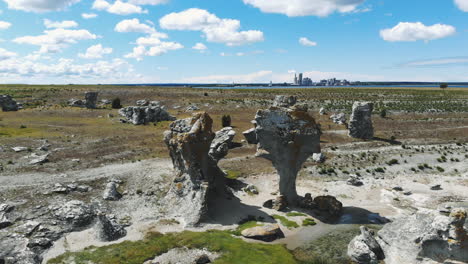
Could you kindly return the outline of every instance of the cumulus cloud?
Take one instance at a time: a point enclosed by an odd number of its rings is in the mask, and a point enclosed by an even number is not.
[[[44,26],[47,28],[71,28],[78,27],[78,23],[74,21],[70,20],[60,21],[52,21],[48,19],[44,19]]]
[[[0,21],[0,30],[4,30],[10,28],[12,24],[8,22],[4,21]]]
[[[129,0],[128,2],[135,5],[155,5],[164,4],[170,1],[168,0]]]
[[[266,13],[277,13],[286,15],[290,17],[305,16],[314,16],[325,17],[335,12],[346,13],[355,11],[359,5],[365,2],[365,0],[287,0],[289,1],[281,0],[243,0],[245,4],[248,4],[257,8]]]
[[[81,58],[90,59],[99,59],[103,57],[103,55],[111,54],[113,51],[113,49],[111,48],[104,48],[101,43],[96,45],[90,46],[84,54],[82,53],[81,53],[77,55]]]
[[[455,4],[457,5],[459,9],[465,12],[468,12],[468,0],[455,0]]]
[[[11,52],[5,49],[1,48],[0,49],[0,61],[1,61],[12,58],[17,56],[17,54],[13,52]]]
[[[176,42],[162,41],[160,38],[159,34],[153,34],[146,37],[141,37],[136,40],[137,46],[132,49],[134,50],[130,53],[125,55],[125,58],[132,58],[140,61],[146,56],[160,56],[174,50],[179,50],[185,47],[181,44]]]
[[[207,50],[207,46],[205,44],[201,43],[197,43],[191,48],[198,51],[203,52]]]
[[[271,77],[273,71],[260,71],[252,73],[237,75],[215,75],[195,77],[186,78],[179,81],[185,83],[234,83],[232,82],[241,83],[248,83],[263,82],[265,79],[265,77]]]
[[[154,38],[155,37],[162,38],[168,38],[167,34],[163,33],[157,32],[155,28],[146,24],[142,23],[137,19],[135,18],[136,19],[131,19],[123,20],[116,25],[114,29],[115,31],[120,32],[134,32],[152,34]]]
[[[431,26],[427,26],[420,22],[410,23],[412,22],[401,22],[393,28],[385,29],[381,30],[380,33],[381,37],[386,41],[393,42],[412,42],[420,40],[427,41],[444,38],[452,35],[456,33],[456,28],[450,25],[440,24],[436,24]]]
[[[80,16],[82,16],[82,18],[86,19],[90,19],[95,18],[99,15],[92,13],[84,13]]]
[[[82,0],[4,0],[7,4],[9,9],[21,10],[29,12],[43,12],[63,10],[65,8],[81,1]]]
[[[299,40],[299,43],[304,46],[312,47],[313,46],[317,46],[317,42],[312,41],[305,37],[301,37]]]
[[[264,40],[263,32],[256,30],[240,31],[241,24],[239,20],[231,19],[221,19],[205,10],[196,8],[192,8],[178,13],[171,13],[160,19],[160,26],[165,29],[174,30],[183,30],[202,31],[206,39],[210,42],[223,43],[229,46],[235,46],[259,42]]]
[[[14,39],[13,42],[20,44],[28,44],[33,45],[40,46],[40,53],[55,53],[60,51],[64,48],[71,44],[77,43],[80,40],[85,40],[96,39],[98,36],[89,32],[88,30],[72,30],[60,28],[50,30],[45,30],[44,34],[36,36],[25,36]]]
[[[144,13],[148,13],[148,11],[144,9],[137,5],[127,2],[123,2],[119,0],[118,0],[111,4],[111,3],[105,0],[95,0],[93,4],[92,8],[97,10],[106,11],[110,13],[121,15],[139,14]]]

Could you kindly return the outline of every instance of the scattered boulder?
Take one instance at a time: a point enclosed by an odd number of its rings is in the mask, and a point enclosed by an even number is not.
[[[195,264],[204,264],[211,263],[211,261],[208,255],[206,254],[204,254],[200,256],[195,260]]]
[[[273,107],[283,107],[288,108],[295,105],[297,102],[297,97],[295,96],[277,95],[279,96],[276,96],[273,102]]]
[[[399,186],[396,186],[391,189],[395,191],[402,192],[403,190],[403,188]]]
[[[0,95],[0,106],[2,110],[2,111],[6,112],[11,111],[18,111],[19,109],[19,107],[16,101],[12,99],[13,98],[9,95]]]
[[[359,177],[355,175],[350,175],[350,176],[347,181],[347,184],[350,185],[358,187],[363,185],[363,183],[360,177]]]
[[[195,105],[191,105],[187,107],[185,111],[187,112],[191,112],[200,110],[200,108]]]
[[[264,202],[263,207],[276,210],[279,211],[286,211],[288,208],[288,203],[285,197],[285,196],[280,195],[282,196],[279,196],[275,199],[271,199]]]
[[[319,109],[319,114],[322,115],[326,115],[327,114],[326,109],[322,107],[322,108]]]
[[[12,150],[16,152],[22,152],[28,150],[28,148],[26,147],[12,147]]]
[[[80,228],[85,227],[92,223],[95,216],[94,210],[83,202],[78,200],[72,200],[56,208],[54,213],[57,219],[64,221],[69,224],[74,228]]]
[[[43,164],[49,161],[49,154],[45,154],[45,155],[38,156],[32,160],[30,162],[31,165]]]
[[[11,219],[10,219],[8,215],[14,208],[14,207],[7,204],[0,204],[0,229],[5,228],[13,224]]]
[[[252,184],[248,185],[248,186],[244,188],[244,192],[248,193],[249,194],[258,195],[259,193],[259,192],[256,186],[255,185],[251,185]]]
[[[221,255],[219,253],[211,252],[206,249],[190,249],[185,247],[183,248],[175,248],[171,249],[165,253],[160,255],[153,259],[145,262],[142,264],[176,264],[174,263],[181,264],[204,264],[211,263]]]
[[[85,95],[85,107],[89,109],[95,109],[96,107],[97,100],[98,96],[98,92],[86,92]]]
[[[113,216],[108,216],[103,214],[99,214],[101,215],[98,215],[98,220],[96,225],[97,233],[97,238],[101,241],[114,241],[126,236],[127,233],[123,226],[117,223],[115,217]]]
[[[236,134],[236,133],[232,127],[226,127],[215,133],[215,137],[212,142],[210,146],[209,154],[212,159],[216,161],[218,161],[223,158],[228,154],[229,149]]]
[[[257,149],[257,156],[262,157],[271,161],[278,172],[280,179],[279,184],[280,194],[285,196],[287,201],[294,204],[298,198],[296,187],[296,177],[304,162],[314,153],[320,153],[320,138],[321,132],[320,127],[315,121],[307,112],[307,108],[303,106],[295,106],[291,108],[280,107],[286,105],[290,105],[296,102],[294,97],[277,97],[274,104],[279,106],[264,110],[258,110],[255,118],[256,124],[255,130],[259,143]]]
[[[213,119],[205,112],[195,113],[191,118],[174,121],[170,126],[170,130],[164,133],[164,141],[168,147],[176,175],[166,198],[171,211],[177,216],[182,217],[187,225],[197,225],[206,214],[208,209],[207,201],[208,193],[223,193],[225,190],[225,175],[217,165],[217,161],[212,158],[209,154],[212,142],[216,135],[212,131]]]
[[[341,202],[337,200],[334,196],[330,196],[328,195],[326,196],[318,196],[314,198],[314,203],[318,209],[322,211],[326,211],[329,215],[333,217],[337,217],[341,215],[342,213],[343,206]]]
[[[419,212],[410,216],[400,218],[392,222],[387,224],[378,232],[377,241],[382,248],[385,255],[385,264],[415,263],[449,263],[460,262],[464,263],[468,262],[468,237],[466,228],[464,226],[467,215],[467,210],[460,208],[451,209],[450,215],[441,215],[436,211],[431,211]]]
[[[258,142],[257,135],[255,131],[255,128],[250,128],[252,129],[247,130],[242,133],[244,136],[248,144],[257,144]]]
[[[437,191],[439,190],[442,190],[442,188],[440,184],[436,185],[431,186],[431,188],[429,189]]]
[[[382,249],[374,237],[374,233],[370,230],[363,226],[360,226],[361,234],[354,238],[349,244],[347,253],[350,258],[354,261],[359,264],[378,264],[380,260],[384,260],[385,256]]]
[[[343,125],[346,124],[346,117],[345,113],[337,113],[339,114],[334,114],[330,116],[330,118],[333,122],[334,123],[339,125]]]
[[[373,103],[367,102],[356,102],[353,104],[352,113],[350,119],[349,126],[348,124],[349,132],[349,136],[354,138],[365,139],[372,139],[374,136],[374,131],[372,123],[372,119]]]
[[[321,153],[314,153],[312,156],[312,160],[317,163],[322,163],[324,162],[326,158],[325,154]]]
[[[156,123],[162,121],[172,121],[176,118],[172,116],[165,110],[160,106],[154,106],[150,105],[148,106],[132,106],[120,109],[119,114],[125,118],[129,122],[135,125],[140,125],[147,124],[151,122]]]
[[[281,230],[278,224],[265,224],[265,225],[249,228],[242,231],[241,234],[243,237],[267,242],[271,242],[277,239],[284,238],[284,234]]]
[[[104,200],[115,201],[119,200],[122,196],[123,195],[119,193],[117,189],[118,188],[118,184],[113,181],[112,181],[108,183],[107,184],[102,197],[103,197]]]

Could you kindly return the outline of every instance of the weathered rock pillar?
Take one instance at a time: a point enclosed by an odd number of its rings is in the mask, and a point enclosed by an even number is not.
[[[374,136],[374,132],[372,123],[372,119],[373,103],[367,102],[354,102],[352,110],[352,114],[350,118],[349,127],[349,136],[354,138],[365,139],[372,139]]]
[[[296,187],[296,178],[304,162],[314,153],[320,153],[320,139],[321,131],[319,126],[315,121],[307,112],[307,107],[303,106],[293,106],[295,99],[285,99],[285,96],[278,96],[273,106],[266,110],[259,110],[256,115],[255,120],[257,125],[256,132],[259,142],[256,155],[270,160],[278,172],[280,179],[279,184],[280,194],[286,197],[288,203],[296,204],[298,198]],[[286,108],[285,106],[292,106],[291,108]]]
[[[86,108],[91,109],[95,109],[96,107],[97,100],[98,96],[98,92],[86,92],[85,95],[85,104]]]

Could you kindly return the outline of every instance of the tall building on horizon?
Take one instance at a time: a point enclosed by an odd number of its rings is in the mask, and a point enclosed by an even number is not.
[[[298,85],[298,80],[297,75],[295,72],[294,81],[294,85]]]
[[[303,83],[303,73],[299,73],[299,76],[298,85],[302,85]]]

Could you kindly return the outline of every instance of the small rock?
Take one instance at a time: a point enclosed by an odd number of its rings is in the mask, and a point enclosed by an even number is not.
[[[347,184],[350,185],[358,187],[363,185],[363,183],[358,176],[355,175],[351,175],[347,181]]]
[[[323,163],[325,161],[326,157],[323,153],[314,153],[312,156],[313,161],[317,163]]]
[[[256,186],[252,185],[248,185],[245,189],[244,187],[244,192],[254,194],[254,195],[258,195],[259,193],[259,192]]]
[[[110,182],[106,185],[106,188],[103,194],[103,199],[105,200],[109,200],[114,201],[118,200],[123,196],[118,192],[117,187],[117,185],[114,181]]]
[[[267,242],[271,242],[275,240],[280,238],[284,238],[284,234],[281,230],[278,224],[264,224],[266,225],[254,227],[246,229],[241,232],[242,236],[247,238],[264,241]]]
[[[43,164],[49,161],[48,159],[49,155],[50,154],[44,154],[46,155],[39,156],[36,158],[30,161],[31,166],[32,165]]]
[[[102,241],[114,241],[123,237],[127,234],[127,233],[123,226],[116,223],[115,218],[115,217],[103,215],[99,215],[97,224],[96,228],[98,232],[97,233],[97,237]]]
[[[22,152],[28,150],[28,148],[26,147],[13,147],[12,150],[14,150],[16,152]]]
[[[314,202],[319,210],[328,212],[331,216],[336,217],[341,215],[343,206],[341,202],[337,200],[334,196],[330,196],[329,195],[325,196],[318,196],[314,198]]]
[[[248,144],[257,144],[258,142],[257,135],[254,128],[247,130],[242,133],[244,136]]]
[[[204,264],[211,263],[211,261],[208,255],[204,254],[203,255],[199,257],[195,260],[195,264]]]
[[[331,118],[332,120],[335,124],[343,125],[346,124],[346,115],[344,113],[340,113],[338,114],[334,114],[330,116],[330,120]]]
[[[438,190],[442,190],[441,185],[434,185],[433,187],[432,185],[430,189],[433,190],[437,191]]]
[[[396,191],[401,192],[403,191],[403,188],[398,186],[391,188]]]

